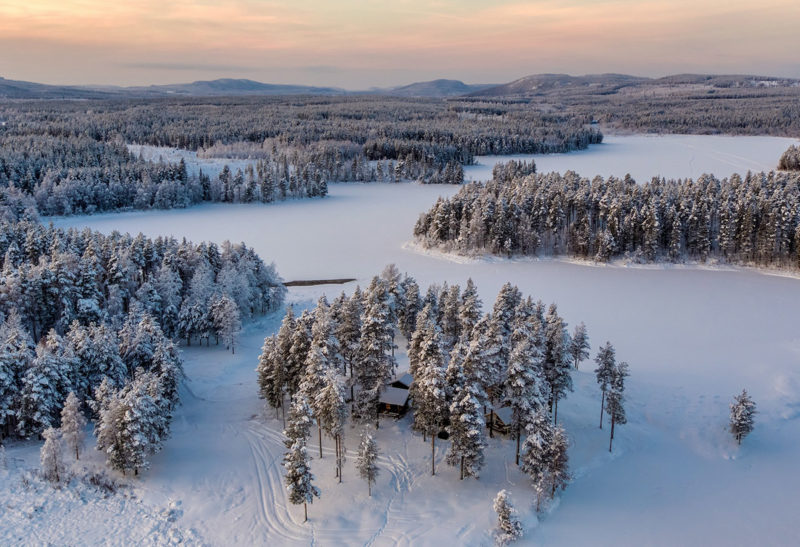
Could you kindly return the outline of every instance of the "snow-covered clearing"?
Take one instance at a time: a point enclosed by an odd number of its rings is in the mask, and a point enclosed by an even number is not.
[[[628,425],[618,428],[613,453],[608,453],[607,429],[598,430],[600,395],[588,362],[574,376],[575,390],[558,408],[571,440],[570,463],[574,479],[551,511],[537,520],[532,510],[533,491],[513,464],[513,441],[495,438],[487,452],[487,465],[480,479],[459,481],[457,470],[443,464],[446,441],[437,442],[437,476],[430,477],[430,446],[408,431],[408,421],[384,420],[376,438],[382,452],[381,471],[371,499],[354,469],[357,430],[347,430],[348,457],[341,486],[335,482],[331,440],[324,440],[326,456],[311,463],[323,496],[309,507],[309,523],[302,524],[303,508],[288,505],[282,479],[281,423],[257,400],[255,366],[263,338],[277,329],[280,313],[249,324],[235,356],[220,347],[184,349],[188,381],[169,441],[140,479],[128,481],[138,504],[112,509],[120,514],[112,517],[97,504],[75,500],[68,514],[94,524],[88,537],[62,523],[67,501],[49,502],[41,490],[23,495],[18,485],[20,469],[38,466],[38,442],[13,445],[7,451],[15,465],[5,475],[0,470],[0,543],[136,543],[153,525],[136,515],[160,515],[172,505],[184,512],[156,535],[212,544],[419,545],[443,544],[480,545],[491,543],[487,530],[495,523],[491,500],[500,488],[508,489],[524,520],[527,544],[568,545],[795,545],[800,543],[800,528],[795,515],[800,476],[796,471],[800,442],[800,336],[797,330],[800,284],[797,279],[735,269],[641,268],[590,265],[557,260],[470,260],[418,252],[408,242],[417,214],[458,188],[371,184],[330,186],[330,198],[265,205],[207,205],[181,210],[56,219],[58,225],[203,239],[245,241],[267,260],[274,260],[286,280],[355,277],[362,286],[389,261],[416,277],[422,287],[433,282],[463,283],[472,276],[487,308],[505,280],[547,303],[555,301],[570,326],[584,320],[589,330],[593,357],[599,344],[611,340],[619,358],[632,364],[627,390]],[[758,405],[755,432],[738,448],[726,430],[729,401],[746,386]],[[311,307],[320,294],[354,289],[355,282],[343,286],[291,287],[288,300],[297,307]],[[7,517],[9,500],[44,507],[27,520]]]
[[[476,157],[476,165],[464,167],[465,180],[486,180],[491,178],[492,169],[495,163],[512,159],[534,159],[539,173],[574,171],[590,179],[596,175],[623,177],[629,173],[637,182],[647,182],[654,176],[668,178],[696,178],[704,173],[712,173],[721,178],[737,173],[743,175],[749,170],[754,172],[775,170],[780,156],[790,145],[799,143],[797,139],[773,137],[709,136],[687,135],[604,135],[604,143],[566,154],[495,156]]]

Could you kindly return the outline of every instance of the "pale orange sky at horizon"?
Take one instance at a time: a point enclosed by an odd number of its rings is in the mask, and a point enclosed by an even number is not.
[[[232,1],[156,0],[110,3],[93,0],[4,0],[0,5],[0,77],[49,83],[139,85],[183,82],[224,77],[253,79],[266,82],[339,86],[348,89],[395,85],[436,78],[455,78],[470,83],[500,83],[533,73],[556,72],[575,74],[614,72],[652,76],[689,72],[757,74],[800,78],[800,1],[766,0],[757,3],[734,0],[645,0],[484,1],[470,0],[396,0],[391,2],[341,0],[337,2],[238,0]]]

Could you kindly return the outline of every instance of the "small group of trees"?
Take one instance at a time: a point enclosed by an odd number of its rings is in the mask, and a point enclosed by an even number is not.
[[[336,474],[341,480],[344,451],[344,426],[348,420],[363,427],[378,424],[378,399],[394,372],[395,333],[402,333],[408,342],[409,371],[412,378],[409,393],[413,406],[412,429],[430,439],[433,457],[436,440],[445,430],[450,443],[445,462],[458,468],[460,478],[479,477],[485,459],[487,408],[505,406],[512,408],[511,434],[517,439],[516,458],[523,471],[531,477],[541,502],[566,486],[568,479],[567,434],[557,423],[558,404],[572,388],[571,370],[588,356],[589,342],[585,327],[581,322],[571,337],[556,308],[523,297],[518,288],[507,283],[501,288],[490,314],[483,314],[476,287],[469,279],[463,292],[458,285],[431,286],[423,296],[414,278],[401,275],[392,264],[363,291],[357,287],[350,297],[343,294],[330,303],[322,296],[313,311],[304,311],[298,316],[289,308],[277,333],[265,339],[258,365],[259,393],[279,417],[288,397],[291,402],[286,428],[288,461],[292,461],[290,487],[300,490],[296,503],[308,503],[315,495],[298,476],[298,468],[308,469],[310,455],[295,443],[309,437],[311,424],[316,423],[321,457],[323,431],[334,441]],[[375,476],[375,447],[372,435],[364,434],[359,451],[358,469],[370,488]],[[614,424],[625,423],[621,407],[622,379],[616,379],[603,399],[614,400]],[[435,457],[431,458],[431,473],[435,474]]]
[[[800,146],[792,145],[781,155],[778,165],[778,169],[790,171],[800,171]]]

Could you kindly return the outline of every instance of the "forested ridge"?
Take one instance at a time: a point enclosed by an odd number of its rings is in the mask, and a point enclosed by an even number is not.
[[[484,252],[506,255],[567,255],[604,261],[624,256],[643,261],[670,261],[719,259],[731,263],[798,268],[800,264],[800,174],[785,172],[749,173],[743,178],[736,174],[721,180],[706,174],[695,180],[665,180],[657,177],[641,185],[629,178],[587,179],[569,171],[563,174],[551,173],[464,186],[453,198],[440,200],[417,221],[414,234],[424,245],[467,253]]]

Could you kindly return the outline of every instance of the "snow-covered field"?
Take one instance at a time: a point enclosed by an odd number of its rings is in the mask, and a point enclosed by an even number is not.
[[[641,183],[648,181],[654,176],[669,178],[696,178],[704,173],[714,173],[719,179],[734,173],[744,174],[749,170],[754,172],[774,170],[782,153],[791,145],[799,143],[797,139],[773,137],[706,136],[690,135],[604,135],[604,142],[584,150],[563,154],[476,157],[477,164],[464,168],[465,180],[486,180],[490,178],[492,169],[496,162],[511,159],[534,159],[539,173],[573,171],[590,178],[596,175],[623,177],[628,174]]]
[[[302,524],[302,508],[288,504],[282,481],[280,424],[257,400],[254,368],[264,336],[277,330],[279,313],[249,325],[235,356],[219,348],[184,348],[188,382],[170,439],[149,470],[124,491],[136,502],[114,505],[117,516],[78,495],[59,494],[52,503],[42,491],[19,487],[20,470],[37,465],[38,442],[9,447],[10,471],[0,473],[0,543],[136,543],[152,528],[154,543],[373,545],[489,544],[494,517],[490,502],[499,489],[508,488],[524,519],[527,545],[795,545],[800,543],[800,525],[795,517],[800,478],[796,470],[800,446],[800,340],[796,325],[800,301],[800,281],[794,278],[726,268],[596,266],[556,260],[470,260],[417,251],[409,242],[416,217],[440,195],[451,195],[457,188],[372,184],[330,186],[330,198],[265,205],[206,205],[184,210],[55,219],[58,225],[203,239],[246,241],[266,260],[275,260],[286,280],[355,277],[362,286],[389,261],[416,277],[422,287],[433,282],[463,283],[472,276],[487,308],[505,280],[547,303],[555,301],[569,325],[585,321],[594,348],[609,339],[632,368],[627,395],[629,424],[619,428],[612,454],[607,451],[607,429],[598,430],[600,397],[588,362],[574,376],[576,389],[558,408],[571,440],[570,461],[574,479],[552,509],[537,520],[532,510],[533,491],[513,463],[513,442],[495,438],[487,452],[487,465],[480,480],[459,481],[457,470],[443,465],[446,442],[437,443],[438,476],[430,477],[429,446],[408,431],[408,421],[384,421],[376,437],[382,451],[381,474],[371,499],[353,467],[358,432],[353,429],[346,441],[349,454],[342,485],[335,483],[331,441],[325,441],[326,456],[311,463],[323,496],[309,507],[310,522]],[[746,387],[759,405],[755,431],[739,448],[725,430],[731,397]],[[292,288],[289,301],[299,307],[310,306],[324,290],[331,296],[356,284],[342,286]],[[84,532],[65,523],[68,518],[95,523]],[[9,503],[24,507],[9,512]]]

